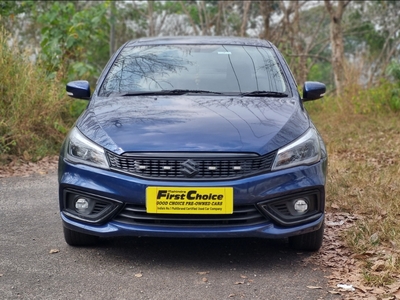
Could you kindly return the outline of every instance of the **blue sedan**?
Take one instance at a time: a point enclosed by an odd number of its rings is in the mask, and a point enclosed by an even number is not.
[[[64,141],[59,157],[59,204],[66,242],[72,246],[85,246],[95,244],[100,237],[133,236],[215,238],[231,237],[288,238],[290,246],[295,249],[315,251],[321,247],[323,240],[327,154],[323,141],[304,108],[303,102],[321,98],[325,92],[325,85],[318,82],[305,82],[301,96],[291,72],[277,48],[268,41],[256,39],[217,37],[162,37],[135,40],[125,43],[113,56],[103,71],[92,94],[88,81],[79,80],[68,83],[66,89],[70,97],[88,100],[88,105]]]

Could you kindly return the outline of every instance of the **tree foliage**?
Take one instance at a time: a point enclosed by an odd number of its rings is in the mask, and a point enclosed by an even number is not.
[[[71,2],[54,2],[49,9],[39,14],[37,20],[41,26],[41,60],[50,74],[54,75],[70,80],[77,76],[81,78],[88,78],[93,75],[99,73],[108,59],[109,50],[108,46],[109,34],[109,25],[106,15],[109,4],[105,2],[99,2],[94,5],[87,6],[82,9]]]
[[[400,39],[400,20],[397,15],[400,8],[400,1],[336,1],[332,0],[308,1],[303,0],[287,1],[217,1],[213,0],[201,1],[109,1],[78,1],[74,2],[52,1],[0,1],[1,15],[0,23],[16,35],[12,38],[26,49],[31,47],[45,67],[49,75],[66,81],[78,78],[94,82],[111,54],[127,40],[148,36],[187,35],[214,35],[258,37],[268,39],[275,43],[284,54],[297,80],[301,84],[306,80],[322,80],[332,88],[340,82],[346,84],[348,80],[349,68],[360,68],[357,82],[367,85],[378,83],[381,76],[388,76],[385,71],[393,60],[399,59]],[[340,20],[341,34],[330,38],[330,26]],[[335,46],[342,44],[343,48]]]

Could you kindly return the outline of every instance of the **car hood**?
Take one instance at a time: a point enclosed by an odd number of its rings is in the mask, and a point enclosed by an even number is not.
[[[257,153],[261,155],[271,152],[287,144],[305,132],[310,125],[309,118],[300,106],[298,100],[293,98],[239,97],[213,96],[185,96],[146,96],[93,98],[87,109],[78,120],[77,126],[83,134],[96,143],[109,150],[119,154],[126,152],[246,152]]]

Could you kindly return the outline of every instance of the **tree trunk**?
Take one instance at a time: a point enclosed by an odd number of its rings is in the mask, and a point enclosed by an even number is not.
[[[110,38],[109,47],[110,57],[112,56],[115,51],[115,9],[116,11],[115,2],[113,1],[111,1],[110,10]]]
[[[259,1],[259,3],[264,22],[264,28],[262,33],[260,37],[261,38],[268,40],[272,40],[271,35],[270,20],[273,9],[272,7],[273,1]]]
[[[342,94],[344,86],[345,81],[344,58],[343,32],[341,25],[342,18],[345,8],[350,2],[352,0],[342,1],[336,1],[337,5],[335,8],[330,0],[324,0],[326,8],[330,16],[330,37],[332,52],[332,64],[334,75],[334,81],[336,88],[336,92],[338,95]]]
[[[243,4],[243,15],[242,22],[240,30],[240,36],[243,37],[246,35],[246,32],[248,20],[249,9],[250,10],[251,1],[244,1]]]
[[[281,28],[282,36],[287,36],[286,49],[286,54],[287,54],[296,59],[291,59],[288,61],[291,68],[298,83],[301,84],[305,82],[308,75],[307,60],[310,50],[306,42],[303,37],[301,30],[300,17],[300,10],[302,6],[306,4],[306,1],[294,0],[296,1],[282,2],[278,3],[283,14],[283,17],[281,21]],[[313,43],[312,39],[309,43]]]
[[[153,15],[154,9],[154,5],[153,1],[148,0],[147,2],[148,6],[148,17],[149,35],[150,37],[155,36],[155,26],[154,13]]]
[[[224,2],[220,1],[218,3],[218,12],[216,16],[215,27],[215,33],[218,37],[219,36],[222,34],[222,27],[221,22],[223,14],[224,4]]]

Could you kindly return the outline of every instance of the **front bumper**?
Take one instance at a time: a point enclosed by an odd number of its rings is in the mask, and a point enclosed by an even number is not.
[[[318,230],[324,222],[325,194],[326,158],[315,165],[298,167],[231,181],[189,182],[185,181],[177,182],[169,182],[140,179],[127,175],[83,165],[75,165],[60,159],[59,174],[59,196],[61,215],[64,226],[72,230],[88,234],[105,237],[120,236],[186,237],[202,237],[207,238],[240,237],[283,238]],[[215,216],[211,217],[203,216],[198,220],[197,215],[170,216],[150,215],[145,212],[146,188],[150,186],[215,187],[229,186],[233,188],[234,194],[234,214],[230,216]],[[70,193],[74,195],[87,195],[102,202],[112,204],[105,213],[93,218],[78,214],[72,210],[67,198]],[[279,207],[299,196],[313,198],[313,211],[303,217],[299,216],[294,218],[285,216],[286,210]],[[135,211],[131,216],[130,211]]]

